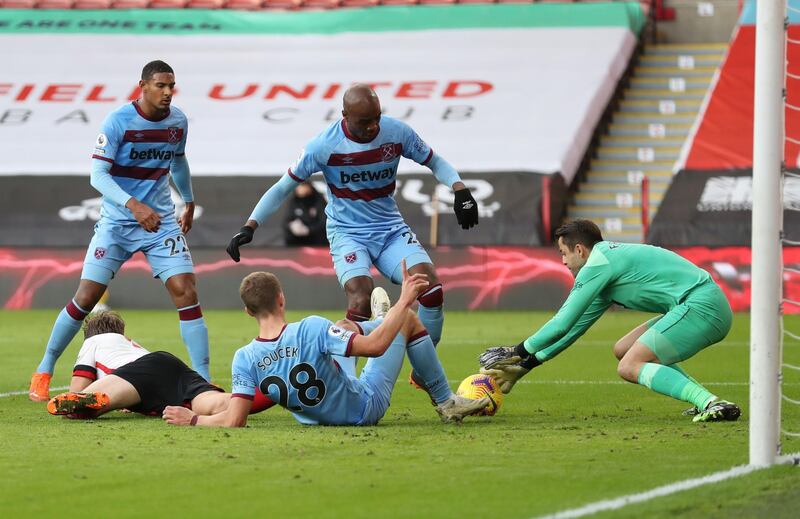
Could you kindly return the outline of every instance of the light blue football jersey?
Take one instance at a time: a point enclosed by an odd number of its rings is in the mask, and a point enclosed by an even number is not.
[[[318,316],[310,316],[299,322],[287,324],[278,337],[271,339],[258,338],[236,351],[232,365],[232,392],[236,397],[253,398],[257,387],[272,400],[290,411],[299,422],[306,424],[341,425],[355,425],[360,421],[371,393],[364,383],[344,372],[332,355],[348,356],[356,334],[336,326],[330,321]]]
[[[122,106],[107,116],[98,135],[92,158],[111,163],[110,176],[126,192],[151,208],[163,218],[173,216],[175,211],[170,192],[168,177],[173,158],[184,154],[188,129],[187,119],[181,110],[173,106],[165,117],[159,120],[148,119],[136,103],[132,102]],[[137,223],[129,210],[104,197],[101,212],[101,217],[122,223]]]
[[[321,171],[327,184],[328,200],[326,211],[330,227],[346,230],[361,229],[368,225],[372,228],[388,229],[404,222],[394,199],[397,169],[401,156],[426,166],[433,156],[433,150],[405,123],[391,117],[381,116],[379,134],[370,143],[359,142],[347,132],[344,120],[335,122],[310,141],[288,173],[295,180],[304,181],[314,173]]]

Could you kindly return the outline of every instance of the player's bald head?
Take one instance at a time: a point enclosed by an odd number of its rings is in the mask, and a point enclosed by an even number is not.
[[[374,90],[368,84],[358,83],[351,86],[345,93],[343,99],[343,109],[347,112],[351,112],[355,111],[362,112],[367,110],[380,112],[380,102],[378,97]]]
[[[342,115],[345,121],[346,128],[349,133],[348,137],[360,142],[369,142],[376,137],[380,129],[379,125],[381,114],[380,102],[376,93],[369,85],[359,83],[351,86],[344,94]]]

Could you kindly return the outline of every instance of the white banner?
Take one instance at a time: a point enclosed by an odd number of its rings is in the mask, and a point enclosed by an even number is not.
[[[468,29],[310,35],[201,36],[143,35],[0,35],[0,48],[14,50],[0,56],[0,174],[88,174],[90,156],[100,124],[107,113],[137,94],[135,86],[142,66],[152,59],[163,59],[174,67],[179,91],[173,102],[189,116],[188,156],[193,175],[281,175],[307,141],[340,115],[342,92],[354,81],[373,82],[386,114],[405,120],[439,153],[464,172],[525,171],[562,174],[570,181],[633,50],[635,38],[627,27],[586,27],[576,28]],[[426,171],[410,161],[401,161],[401,173]]]

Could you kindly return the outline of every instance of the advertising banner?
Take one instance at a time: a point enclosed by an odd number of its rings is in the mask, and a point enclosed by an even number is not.
[[[585,5],[501,5],[355,9],[313,12],[162,11],[34,11],[0,10],[0,47],[14,51],[0,53],[0,175],[87,174],[92,149],[102,121],[111,110],[138,97],[137,83],[142,66],[155,58],[168,62],[176,71],[177,91],[173,102],[189,117],[187,154],[193,175],[282,175],[310,139],[340,117],[342,93],[354,82],[367,82],[376,89],[386,114],[404,120],[461,172],[510,172],[561,173],[569,183],[634,48],[642,18],[639,3],[602,3]],[[400,173],[420,173],[426,169],[404,159]]]
[[[461,177],[478,203],[480,224],[469,230],[463,230],[458,226],[453,210],[453,196],[450,189],[438,183],[431,173],[403,175],[398,181],[395,195],[400,211],[423,245],[432,242],[431,218],[438,214],[437,243],[443,245],[541,245],[541,220],[543,175],[516,172],[501,175],[466,173]],[[75,176],[0,176],[0,246],[33,247],[72,247],[89,244],[94,224],[100,217],[101,197],[89,184],[88,178]],[[230,238],[244,223],[263,193],[277,181],[277,177],[230,176],[226,177],[198,177],[193,181],[196,206],[194,227],[187,237],[191,247],[224,248]],[[280,246],[284,244],[283,224],[287,203],[256,232],[254,246]],[[549,182],[549,198],[552,209],[563,206],[565,189],[563,183]],[[315,174],[310,181],[324,195],[326,187],[321,174]],[[173,187],[172,196],[178,215],[183,209],[183,202]]]
[[[445,289],[446,307],[451,310],[556,310],[563,303],[574,283],[573,276],[562,263],[556,248],[492,247],[439,248],[429,250]],[[241,263],[235,263],[221,250],[194,251],[193,256],[203,308],[241,308],[238,288],[242,278],[249,273],[258,270],[274,272],[280,279],[293,309],[345,311],[347,299],[337,281],[327,248],[249,248],[243,256]],[[0,307],[5,309],[60,308],[73,296],[83,264],[84,251],[77,249],[64,250],[0,248]],[[709,247],[676,248],[675,251],[709,272],[725,293],[735,312],[749,311],[751,289],[751,250],[746,247],[710,248]],[[172,308],[170,298],[159,281],[153,279],[145,258],[138,254],[125,264],[111,284],[109,305],[125,308]],[[784,248],[784,298],[800,302],[800,247]],[[399,288],[388,283],[373,269],[373,276],[377,285],[386,287],[394,298],[399,294]],[[800,305],[786,303],[784,313],[799,313]]]
[[[650,227],[648,242],[657,245],[669,247],[692,246],[713,246],[750,245],[752,225],[752,170],[700,171],[683,171],[675,176]],[[800,177],[787,176],[784,182],[783,202],[784,206],[784,227],[786,238],[800,241]]]

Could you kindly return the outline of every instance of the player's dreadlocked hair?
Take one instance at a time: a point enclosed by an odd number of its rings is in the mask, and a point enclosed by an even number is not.
[[[170,73],[174,74],[174,72],[170,65],[160,60],[156,60],[150,62],[146,64],[142,70],[141,78],[143,81],[147,81],[151,79],[155,74],[160,73]]]
[[[266,272],[253,272],[244,278],[241,283],[239,292],[242,300],[246,307],[252,314],[257,315],[265,313],[270,314],[274,313],[278,306],[278,297],[282,290],[279,280],[274,274]]]
[[[101,311],[91,315],[85,320],[83,329],[84,331],[84,340],[96,335],[110,333],[124,334],[125,326],[124,320],[116,312],[110,311]]]
[[[604,240],[598,226],[592,221],[585,219],[577,219],[561,225],[555,232],[555,237],[557,241],[561,237],[566,246],[571,250],[579,243],[590,249],[597,243]]]

